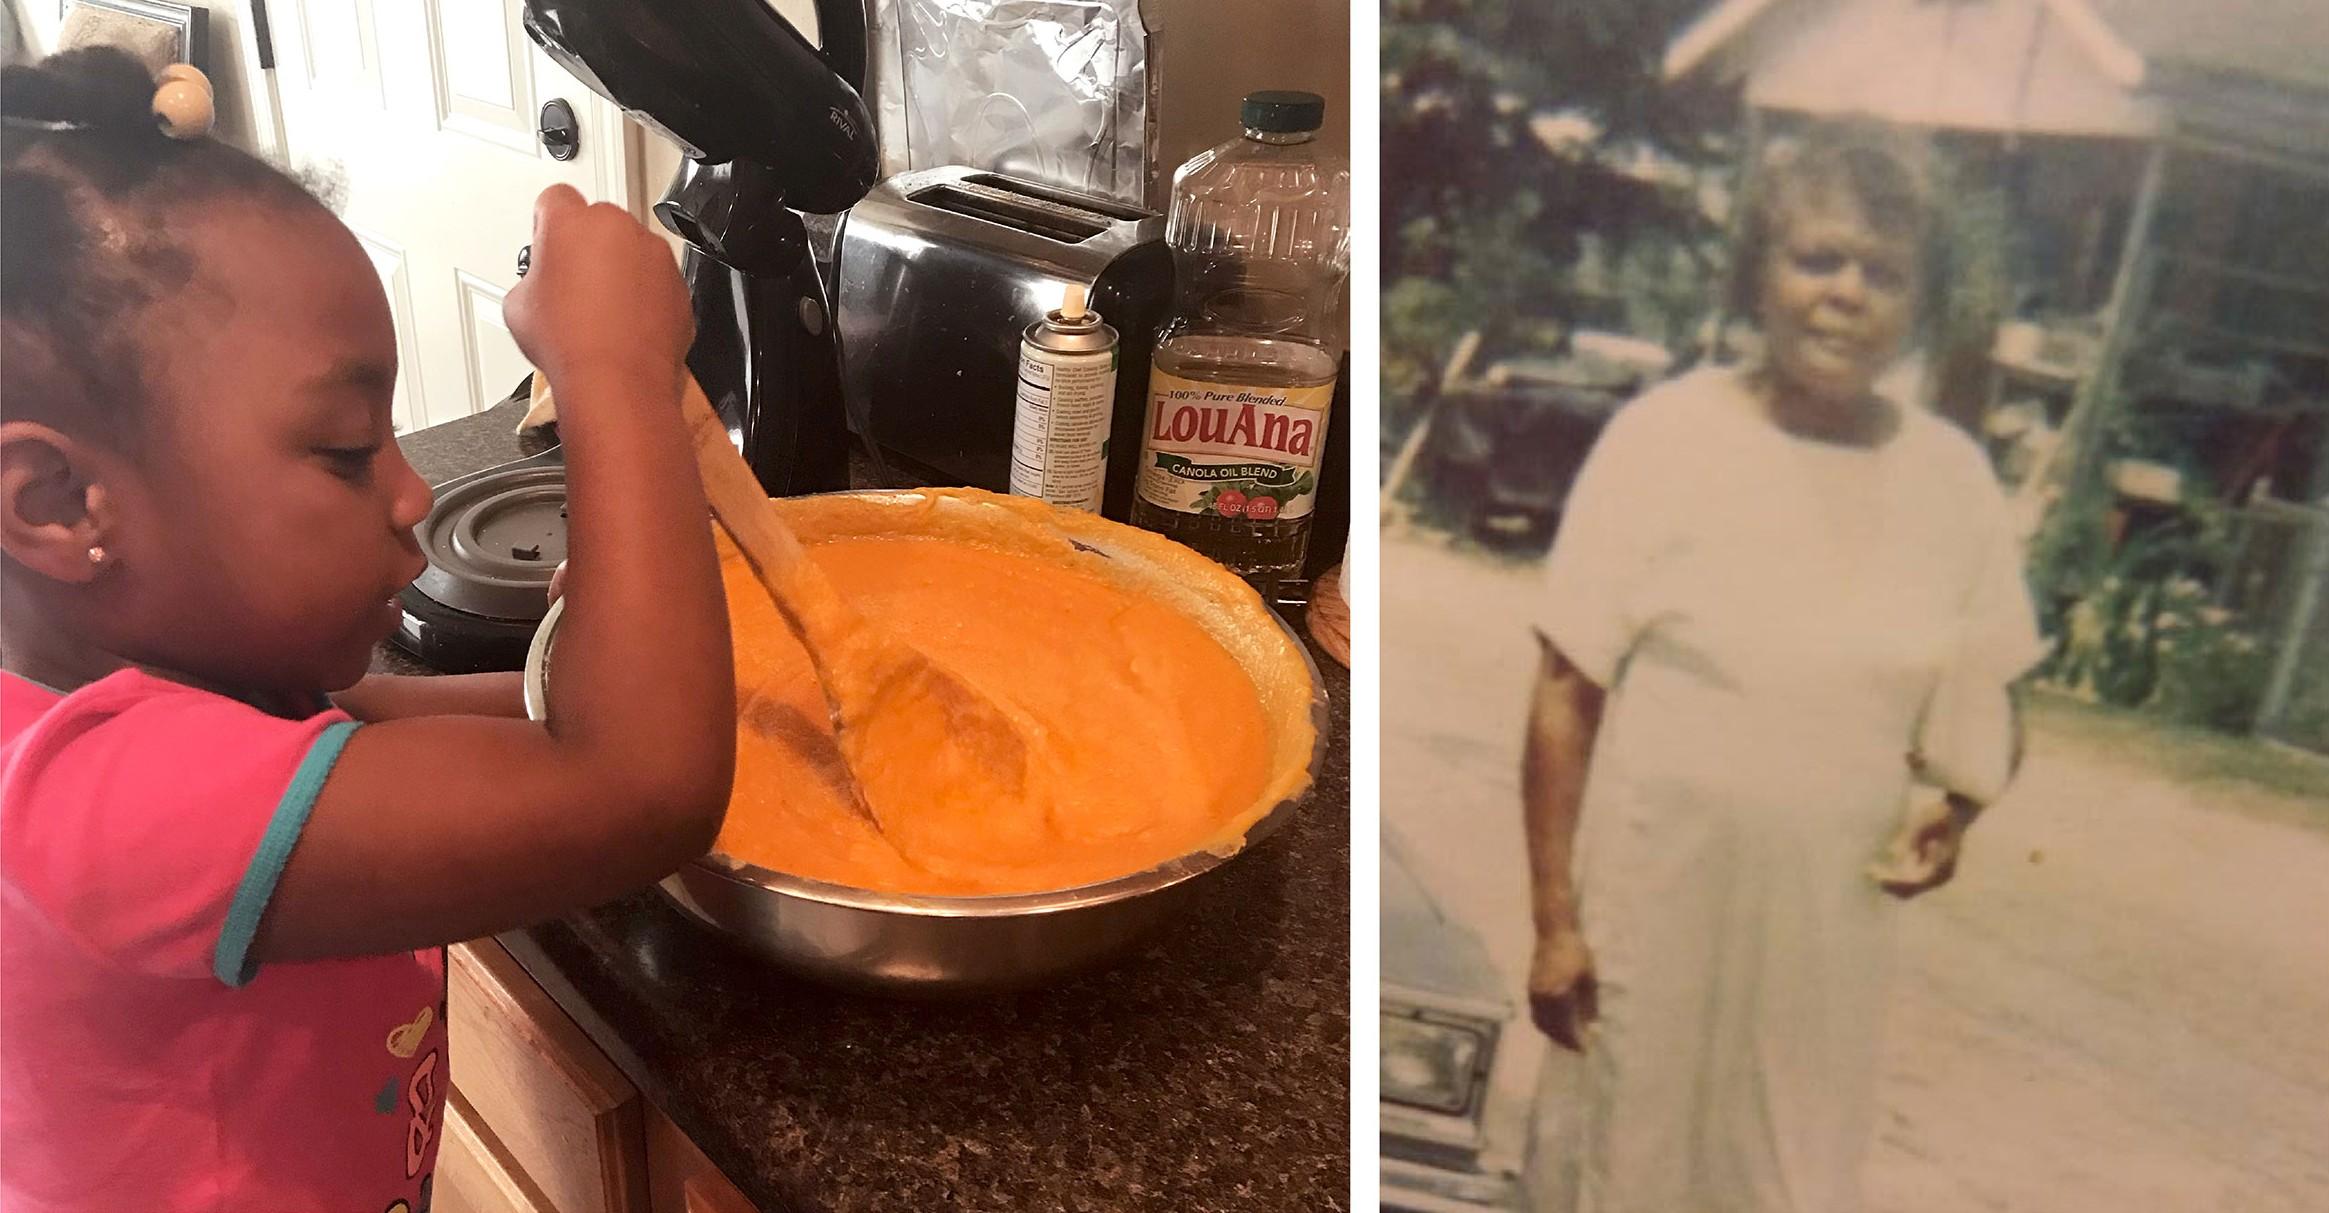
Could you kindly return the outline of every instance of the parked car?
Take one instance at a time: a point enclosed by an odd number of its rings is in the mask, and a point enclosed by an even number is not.
[[[1611,416],[1644,387],[1664,376],[1673,358],[1657,344],[1608,333],[1581,331],[1572,334],[1557,355],[1513,357],[1494,362],[1475,378],[1454,372],[1441,389],[1445,394],[1439,430],[1432,437],[1433,476],[1442,499],[1457,502],[1472,534],[1483,542],[1542,550],[1550,542],[1566,497],[1588,452]]]
[[[1511,1085],[1510,1068],[1527,1063],[1507,1038],[1516,1029],[1515,1006],[1478,933],[1448,918],[1415,874],[1395,833],[1386,827],[1383,838],[1381,929],[1381,1208],[1394,1213],[1473,1213],[1524,1208],[1522,1178],[1533,1114],[1527,1103],[1492,1100],[1491,1091]]]

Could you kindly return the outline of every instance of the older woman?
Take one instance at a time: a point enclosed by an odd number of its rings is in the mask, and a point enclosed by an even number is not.
[[[1651,390],[1619,412],[1582,470],[1551,558],[1536,620],[1543,649],[1522,771],[1538,940],[1529,986],[1536,1023],[1587,1060],[1580,1208],[1591,1213],[1833,1213],[1858,1207],[1858,1169],[1870,1128],[1894,912],[1892,902],[1946,882],[1978,803],[2004,782],[2012,738],[2006,689],[2041,653],[2004,500],[1981,450],[1946,423],[1875,388],[1912,329],[1932,202],[1914,156],[1864,132],[1818,131],[1765,171],[1742,231],[1740,301],[1760,323],[1764,352],[1744,366],[1701,369]],[[1996,768],[1995,778],[1938,779],[1917,754],[1938,732],[1952,748],[1950,771]],[[1998,720],[1992,740],[1962,720],[1929,720],[1945,687],[1952,716]],[[1948,793],[1915,794],[1919,775]]]

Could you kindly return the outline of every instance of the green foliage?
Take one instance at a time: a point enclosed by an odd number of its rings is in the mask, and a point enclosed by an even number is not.
[[[1500,0],[1388,0],[1382,30],[1384,267],[1387,284],[1413,278],[1445,284],[1473,319],[1518,315],[1553,292],[1588,231],[1611,237],[1701,227],[1692,199],[1669,196],[1591,157],[1554,155],[1539,139],[1532,125],[1550,113],[1580,114],[1598,126],[1605,142],[1638,142],[1690,163],[1727,164],[1718,132],[1730,129],[1718,108],[1659,85],[1656,68],[1669,37],[1704,6],[1702,0],[1565,0],[1558,4],[1505,3]],[[1409,354],[1398,383],[1420,383],[1421,357]]]
[[[2191,503],[2182,519],[2126,542],[2117,552],[2085,557],[2103,571],[2062,601],[2048,626],[2060,643],[2042,676],[2082,697],[2118,706],[2145,709],[2171,720],[2237,734],[2251,729],[2269,672],[2270,652],[2244,620],[2209,601],[2205,583],[2222,569],[2230,551],[2227,519],[2220,509]],[[2079,512],[2100,526],[2101,510]]]
[[[1382,303],[1383,434],[1386,442],[1396,442],[1414,421],[1418,405],[1437,377],[1443,360],[1474,317],[1463,305],[1458,292],[1447,282],[1421,277],[1405,277],[1386,283]]]
[[[2270,670],[2269,650],[2253,633],[2239,626],[2230,613],[2198,603],[2185,610],[2172,603],[2154,619],[2157,636],[2156,682],[2149,706],[2171,720],[2232,733],[2244,733],[2251,730]]]
[[[2109,489],[2096,478],[2072,485],[2064,497],[2052,505],[2031,542],[2028,560],[2031,584],[2039,600],[2041,622],[2050,634],[2058,633],[2064,622],[2061,611],[2070,601],[2089,595],[2109,571],[2113,556],[2107,509],[2110,499]]]
[[[2186,556],[2207,571],[2222,567],[2231,555],[2229,515],[2221,502],[2224,496],[2206,459],[2208,431],[2219,420],[2203,410],[2141,407],[2123,392],[2098,402],[2101,419],[2087,476],[2067,485],[2065,497],[2053,505],[2033,542],[2031,557],[2032,583],[2059,602],[2085,592],[2110,571],[2113,557],[2108,518],[2116,496],[2106,480],[2106,470],[2119,461],[2134,460],[2173,468],[2179,475],[2186,516],[2178,531],[2189,546]]]

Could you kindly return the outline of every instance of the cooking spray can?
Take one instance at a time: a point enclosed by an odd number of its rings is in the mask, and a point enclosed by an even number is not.
[[[1012,494],[1037,497],[1055,505],[1098,511],[1103,497],[1117,376],[1118,333],[1087,307],[1086,287],[1069,283],[1062,306],[1025,330],[1020,353],[1010,486]]]

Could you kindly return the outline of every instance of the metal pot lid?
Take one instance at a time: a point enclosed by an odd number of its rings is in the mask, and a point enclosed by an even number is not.
[[[556,465],[514,467],[446,487],[417,534],[429,564],[413,588],[445,606],[479,615],[510,620],[538,620],[545,614],[547,589],[553,572],[567,552],[564,468]]]

